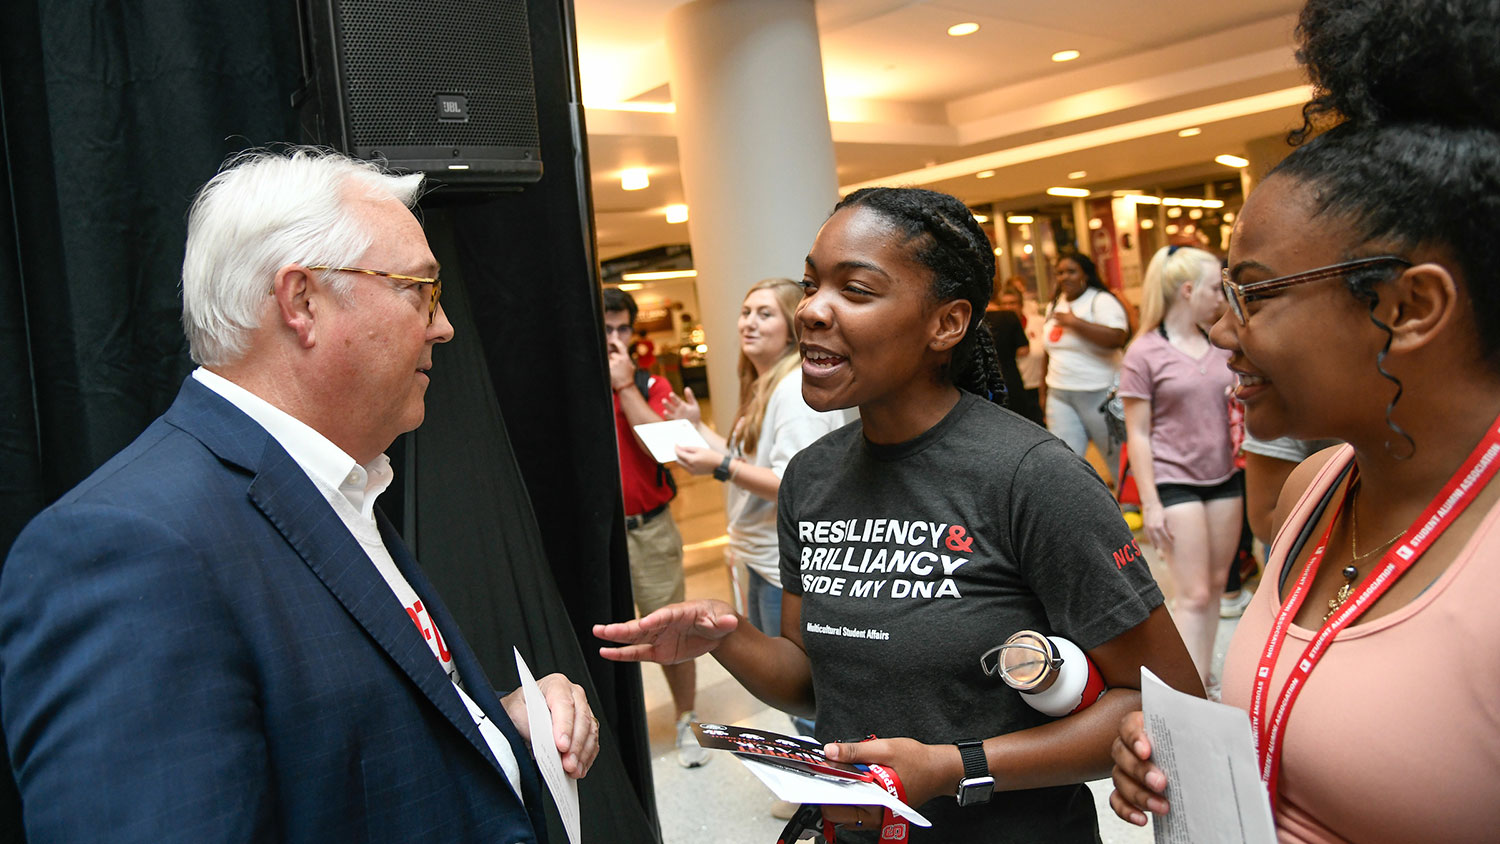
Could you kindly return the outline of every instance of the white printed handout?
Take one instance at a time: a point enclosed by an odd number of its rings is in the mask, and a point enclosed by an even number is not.
[[[553,721],[544,696],[518,649],[513,648],[527,712],[533,756],[542,777],[552,796],[571,844],[581,844],[581,823],[577,781],[566,774],[553,737]]]
[[[633,430],[637,433],[655,460],[660,463],[675,462],[677,458],[674,448],[678,444],[703,448],[711,448],[688,419],[674,419],[661,422],[649,423],[633,426]]]
[[[1269,799],[1258,773],[1257,756],[1246,711],[1202,699],[1172,689],[1143,666],[1141,688],[1144,724],[1152,746],[1152,760],[1166,776],[1169,813],[1154,818],[1153,825],[1156,844],[1275,844],[1275,835]]]

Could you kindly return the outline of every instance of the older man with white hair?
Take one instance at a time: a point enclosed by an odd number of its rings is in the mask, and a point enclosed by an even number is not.
[[[183,272],[184,325],[197,363],[171,408],[129,446],[33,521],[14,544],[0,579],[0,711],[30,841],[537,841],[545,839],[544,794],[527,741],[554,741],[569,775],[583,777],[598,751],[598,728],[581,689],[557,673],[541,680],[555,724],[553,737],[530,737],[520,691],[499,698],[428,580],[374,503],[394,478],[384,449],[422,421],[434,347],[454,336],[439,301],[438,265],[411,210],[422,182],[335,153],[299,148],[239,155],[205,186],[192,206]]]

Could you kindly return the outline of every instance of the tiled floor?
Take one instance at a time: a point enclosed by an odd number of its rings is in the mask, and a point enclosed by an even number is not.
[[[768,814],[773,797],[740,763],[727,754],[715,753],[711,764],[690,771],[677,765],[674,744],[674,715],[668,691],[659,667],[648,665],[642,668],[656,788],[664,844],[772,844],[785,823]],[[690,477],[678,471],[679,495],[672,508],[686,544],[687,592],[689,598],[710,597],[731,600],[732,588],[729,573],[723,562],[724,518],[722,485],[707,477]],[[752,697],[710,656],[698,660],[697,712],[702,719],[757,726],[768,730],[789,731],[787,717]],[[1091,783],[1099,810],[1102,840],[1107,844],[1146,844],[1153,840],[1150,827],[1137,828],[1118,820],[1107,807],[1108,781]],[[1155,559],[1154,549],[1145,546],[1146,556],[1164,592],[1171,596],[1171,579]],[[1222,665],[1223,651],[1235,626],[1232,620],[1221,622],[1215,664]]]

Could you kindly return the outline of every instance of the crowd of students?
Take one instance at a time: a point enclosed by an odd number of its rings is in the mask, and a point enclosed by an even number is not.
[[[1112,809],[1132,824],[1171,810],[1174,788],[1154,763],[1138,705],[1141,667],[1192,695],[1218,684],[1210,673],[1220,597],[1247,519],[1269,547],[1266,575],[1237,630],[1222,677],[1224,702],[1248,710],[1281,841],[1410,840],[1486,840],[1500,815],[1487,793],[1500,767],[1500,735],[1491,718],[1500,632],[1486,604],[1500,577],[1494,562],[1500,488],[1487,483],[1500,442],[1500,292],[1486,279],[1500,268],[1491,230],[1500,208],[1500,103],[1492,92],[1500,11],[1491,2],[1309,0],[1298,25],[1299,54],[1317,90],[1294,150],[1249,196],[1233,228],[1228,262],[1193,246],[1162,248],[1149,263],[1137,327],[1084,255],[1058,259],[1056,298],[1040,317],[1045,374],[1035,395],[1016,364],[1036,362],[1017,290],[996,285],[992,246],[958,199],[917,188],[865,188],[841,200],[810,247],[797,303],[779,310],[791,348],[748,370],[739,418],[782,390],[765,374],[796,357],[809,414],[856,408],[859,419],[805,444],[758,484],[740,426],[711,453],[679,452],[690,471],[737,470],[764,512],[774,501],[780,620],[761,606],[754,625],[719,600],[682,601],[630,622],[596,626],[605,658],[672,664],[710,654],[763,702],[810,717],[830,759],[891,767],[933,827],[910,830],[911,841],[1096,841],[1099,831],[1083,781],[1113,772]],[[1078,643],[1109,687],[1093,705],[1058,719],[1039,714],[999,688],[974,656],[1016,629],[1038,629]],[[1172,612],[1138,555],[1111,491],[1081,457],[1091,441],[1114,471],[1116,448],[1100,412],[1111,393],[1120,397],[1145,536],[1160,551],[1176,585]],[[890,533],[870,541],[874,521],[930,526],[918,536],[942,554],[942,566],[886,568]],[[882,817],[879,807],[823,806],[841,840],[876,841]],[[1337,443],[1302,461],[1275,449],[1322,440]],[[994,777],[992,798],[965,791],[984,774]],[[1247,514],[1241,463],[1253,466]],[[880,631],[876,638],[830,634],[842,630]],[[1421,679],[1392,665],[1422,665]]]

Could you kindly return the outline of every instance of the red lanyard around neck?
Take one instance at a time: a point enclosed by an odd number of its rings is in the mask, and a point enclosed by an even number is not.
[[[1271,677],[1289,628],[1305,598],[1327,548],[1328,541],[1358,474],[1351,474],[1345,494],[1276,619],[1260,658],[1254,682],[1250,711],[1252,733],[1258,740],[1262,779],[1266,784],[1274,806],[1286,720],[1296,699],[1335,636],[1362,615],[1382,595],[1424,554],[1471,502],[1500,467],[1500,418],[1498,416],[1466,461],[1406,531],[1401,541],[1390,549],[1360,585],[1357,591],[1329,617],[1294,665],[1268,719],[1267,707]]]

